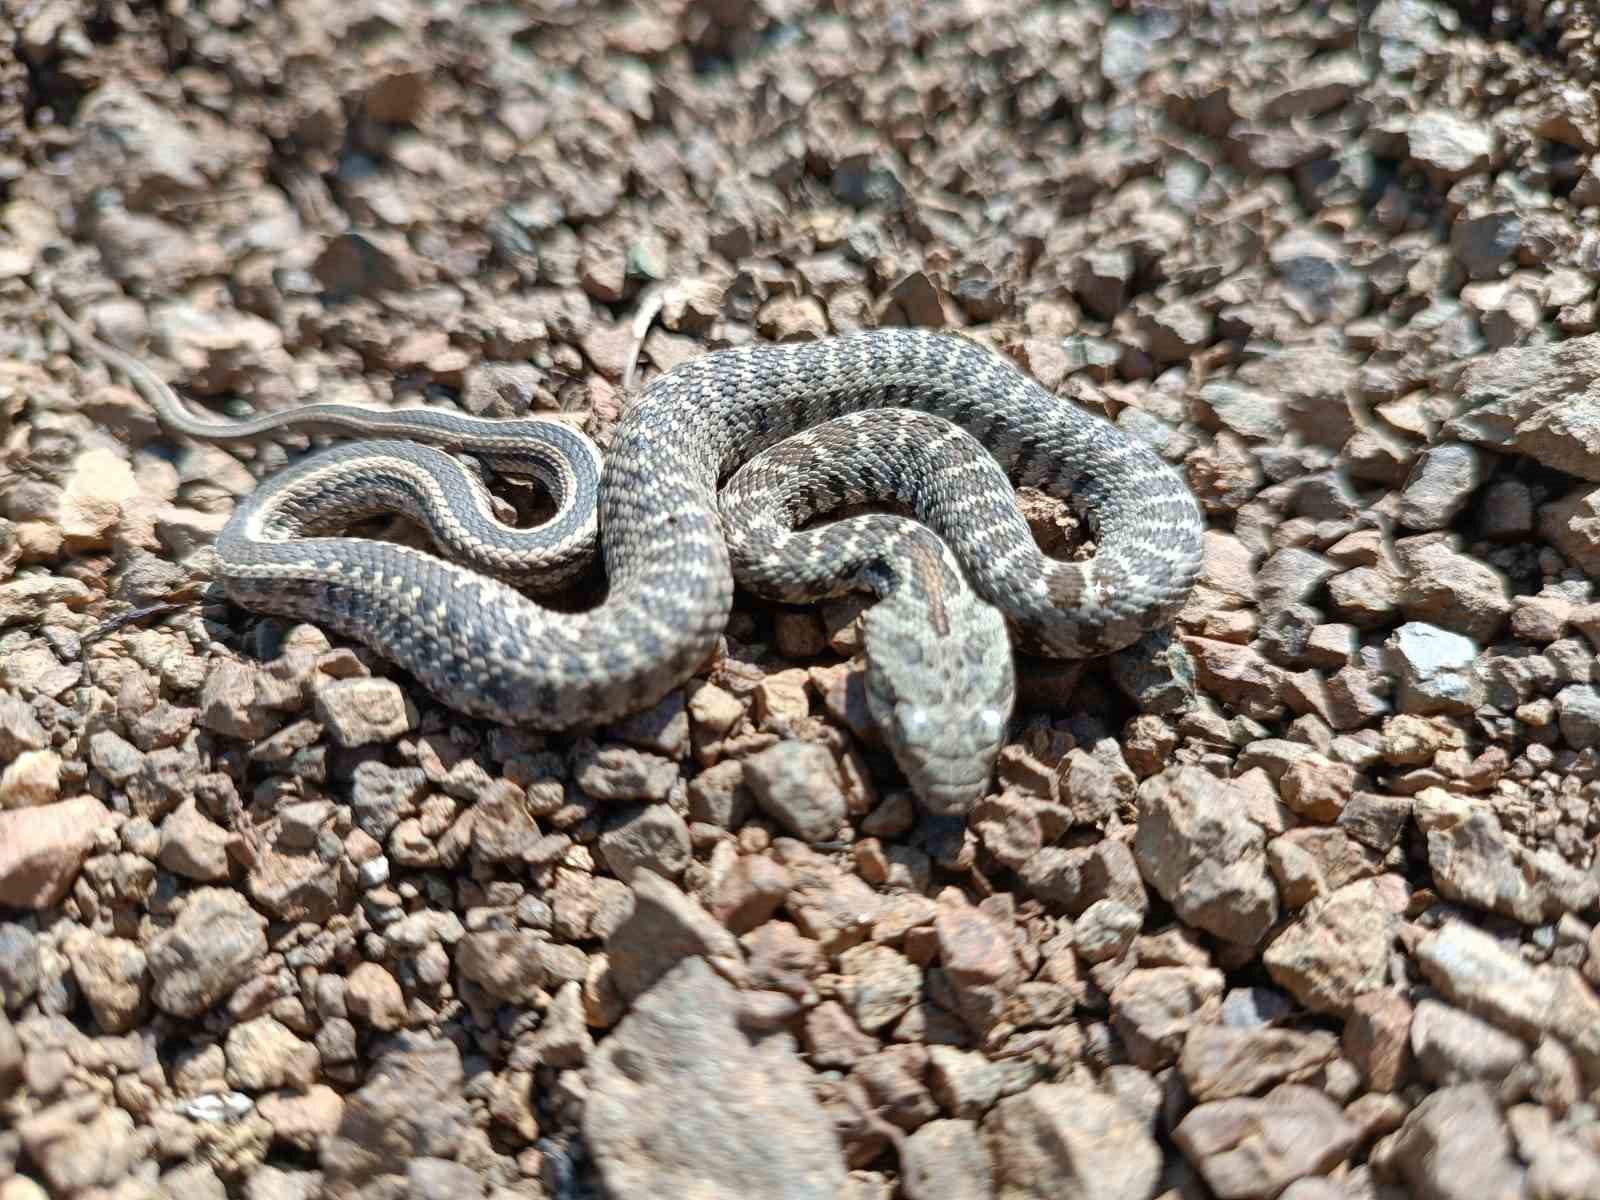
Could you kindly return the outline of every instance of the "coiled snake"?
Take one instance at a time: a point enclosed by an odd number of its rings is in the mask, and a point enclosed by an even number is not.
[[[52,315],[80,349],[126,374],[172,431],[202,440],[254,440],[281,428],[380,437],[320,451],[262,482],[236,510],[215,545],[226,591],[243,606],[315,621],[372,646],[458,711],[548,731],[592,726],[653,705],[709,659],[731,611],[735,574],[759,592],[794,601],[866,587],[888,597],[869,613],[865,631],[872,712],[920,796],[937,812],[963,812],[985,788],[1012,706],[1012,668],[1000,610],[1030,646],[1061,658],[1114,652],[1173,618],[1201,570],[1203,519],[1178,474],[1149,447],[1103,419],[1057,398],[1004,359],[963,338],[913,329],[881,329],[812,342],[717,350],[652,379],[625,412],[604,465],[589,439],[555,420],[496,421],[429,409],[387,411],[321,403],[236,424],[198,418],[141,362],[95,340],[53,306]],[[1069,501],[1094,530],[1096,554],[1078,563],[1044,557],[1018,511],[1007,477]],[[439,446],[470,455],[498,470],[539,476],[557,504],[556,517],[536,529],[520,530],[497,521],[487,490]],[[554,611],[490,574],[530,588],[572,576],[592,555],[597,525],[609,590],[605,602],[585,614]],[[342,524],[386,510],[420,519],[455,562],[375,540],[327,536]],[[794,534],[800,521],[840,503],[891,498],[906,502],[927,527],[877,513]],[[727,533],[717,488],[738,470],[726,496]]]

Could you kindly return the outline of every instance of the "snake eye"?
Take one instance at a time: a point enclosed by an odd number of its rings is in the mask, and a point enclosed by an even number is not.
[[[908,739],[917,739],[925,734],[929,725],[928,717],[924,710],[919,707],[912,707],[901,710],[898,716],[898,723],[902,736]]]
[[[997,740],[1003,735],[1005,727],[1005,719],[1000,711],[991,707],[986,707],[979,711],[976,718],[979,730],[987,740]]]

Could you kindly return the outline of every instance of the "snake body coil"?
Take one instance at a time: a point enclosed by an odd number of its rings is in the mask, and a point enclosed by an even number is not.
[[[1011,479],[1067,500],[1088,519],[1097,540],[1094,558],[1072,563],[1044,559],[1028,537],[1009,492],[997,496],[992,469],[950,474],[935,523],[977,592],[1048,653],[1074,658],[1114,651],[1173,618],[1201,570],[1203,525],[1197,504],[1175,471],[1147,446],[1100,418],[1055,397],[1002,358],[960,338],[911,329],[882,329],[808,343],[744,347],[708,353],[652,380],[625,413],[599,479],[598,526],[610,593],[598,608],[577,615],[544,607],[484,571],[528,583],[547,570],[567,574],[593,543],[595,451],[585,438],[553,421],[498,422],[423,410],[388,412],[321,405],[234,425],[194,419],[162,381],[136,360],[95,341],[57,312],[75,343],[128,374],[170,428],[206,440],[252,438],[286,427],[419,439],[542,476],[558,503],[555,521],[534,531],[517,531],[495,521],[486,494],[449,454],[407,442],[360,443],[315,455],[262,482],[233,515],[216,548],[228,594],[244,605],[320,622],[371,646],[409,671],[452,708],[511,724],[556,731],[604,722],[654,704],[712,654],[731,607],[735,577],[718,505],[718,485],[753,457],[798,432],[822,426],[809,451],[820,470],[853,460],[872,490],[893,495],[913,459],[880,451],[893,429],[856,427],[837,418],[871,410],[919,410],[966,430]],[[475,570],[385,542],[305,535],[379,507],[397,507],[420,517],[451,552],[475,563]],[[931,437],[914,412],[889,411],[908,445]],[[358,482],[379,500],[351,500]]]

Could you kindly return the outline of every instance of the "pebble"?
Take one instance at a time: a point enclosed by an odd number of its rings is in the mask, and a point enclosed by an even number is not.
[[[315,694],[315,716],[339,745],[348,748],[392,741],[415,726],[418,719],[416,710],[399,686],[392,680],[372,678],[336,680],[320,687]]]
[[[760,808],[791,833],[807,842],[822,842],[834,837],[844,822],[848,810],[842,780],[833,754],[825,747],[812,743],[787,741],[772,746],[744,760],[743,780]]]

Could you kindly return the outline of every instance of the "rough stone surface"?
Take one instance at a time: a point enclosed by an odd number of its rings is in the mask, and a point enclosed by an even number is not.
[[[189,893],[175,923],[150,943],[147,952],[154,1003],[164,1011],[178,1017],[196,1017],[254,974],[259,960],[267,951],[266,922],[238,893],[212,888],[203,888]]]
[[[83,796],[57,803],[0,812],[0,905],[28,909],[44,909],[58,902],[72,886],[82,864],[99,835],[114,819],[103,803],[91,796]]]
[[[983,1132],[996,1170],[996,1200],[1043,1200],[1048,1196],[1066,1200],[1137,1200],[1151,1196],[1162,1164],[1159,1149],[1141,1122],[1115,1097],[1074,1084],[1039,1085],[1000,1101],[983,1122]]]
[[[595,1055],[583,1128],[608,1189],[619,1198],[681,1194],[734,1200],[756,1195],[783,1200],[831,1200],[845,1191],[847,1171],[833,1127],[816,1099],[790,1038],[776,1033],[753,1045],[737,1025],[738,993],[701,958],[689,958],[667,972],[636,1004]],[[746,1152],[757,1143],[761,1153]]]
[[[1139,790],[1140,820],[1134,851],[1142,875],[1187,921],[1230,942],[1248,946],[1258,942],[1278,916],[1277,892],[1266,872],[1263,833],[1230,798],[1228,787],[1198,768],[1180,768],[1145,782]]]

